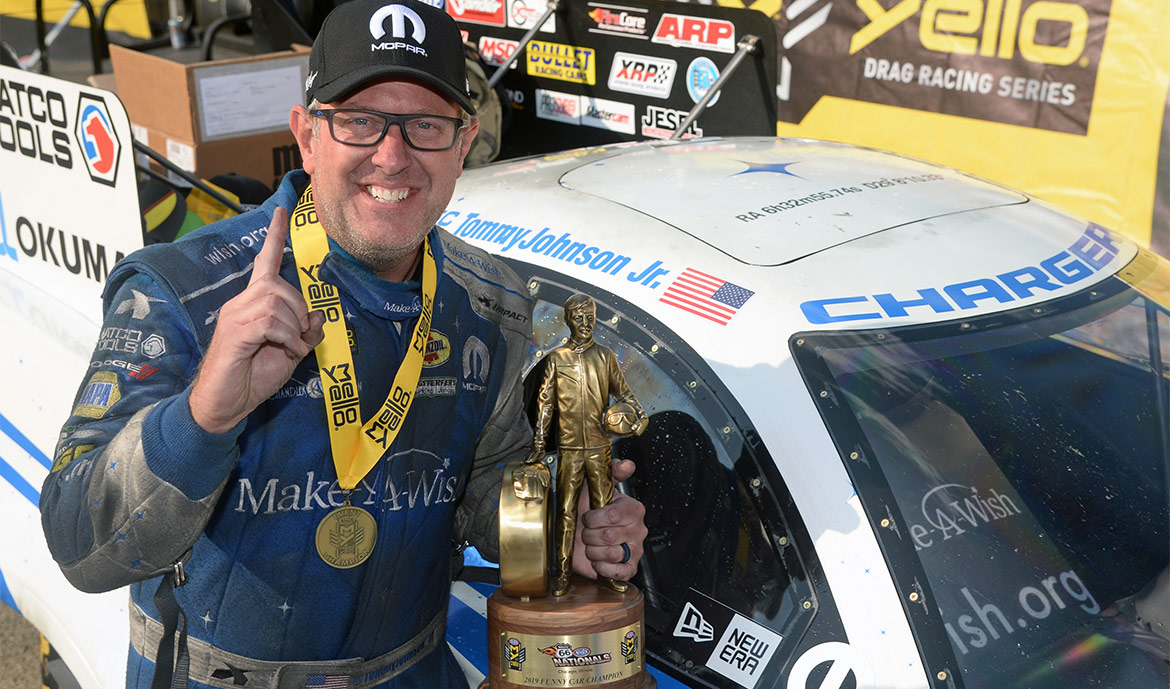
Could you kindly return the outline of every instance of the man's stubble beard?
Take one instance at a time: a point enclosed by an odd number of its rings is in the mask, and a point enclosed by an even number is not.
[[[386,244],[372,242],[353,228],[341,210],[334,204],[318,196],[316,200],[322,224],[328,235],[344,249],[376,273],[381,273],[391,270],[403,259],[414,254],[418,249],[430,229],[429,225],[420,229],[408,243]]]

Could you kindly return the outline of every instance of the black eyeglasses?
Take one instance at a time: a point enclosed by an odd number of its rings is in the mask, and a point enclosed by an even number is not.
[[[338,142],[353,146],[375,146],[381,141],[392,124],[397,124],[407,145],[414,149],[428,151],[440,151],[449,149],[454,145],[457,134],[468,123],[461,119],[437,115],[419,114],[399,115],[360,109],[319,109],[310,111],[311,115],[328,120],[331,136]]]

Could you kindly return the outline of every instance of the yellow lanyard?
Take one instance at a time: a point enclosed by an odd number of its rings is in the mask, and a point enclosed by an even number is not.
[[[332,454],[341,490],[352,490],[373,467],[393,442],[412,403],[421,372],[426,342],[429,336],[437,277],[434,257],[428,239],[423,246],[422,310],[412,336],[411,344],[396,374],[391,391],[380,410],[361,427],[357,381],[339,295],[334,285],[320,281],[318,274],[320,264],[329,250],[327,236],[317,218],[310,184],[301,197],[291,217],[291,239],[302,292],[310,310],[320,310],[325,314],[324,339],[315,348],[325,401]]]

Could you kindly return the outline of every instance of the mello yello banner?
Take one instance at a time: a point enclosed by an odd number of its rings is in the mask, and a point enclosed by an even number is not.
[[[743,4],[772,16],[778,27],[778,134],[843,141],[890,150],[952,166],[1027,191],[1170,254],[1170,184],[1166,179],[1166,115],[1170,65],[1170,0],[784,0],[719,0],[720,5]],[[1160,156],[1164,179],[1157,178]]]

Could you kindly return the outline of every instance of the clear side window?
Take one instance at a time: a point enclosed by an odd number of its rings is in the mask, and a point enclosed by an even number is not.
[[[1000,689],[1035,687],[1166,687],[1170,657],[1170,520],[1167,509],[1167,473],[1170,460],[1169,362],[1170,314],[1154,303],[1116,283],[1095,288],[1060,305],[963,323],[867,333],[803,335],[801,366],[820,360],[844,403],[837,412],[822,408],[843,456],[860,447],[860,460],[845,460],[871,521],[893,523],[874,530],[884,539],[893,572],[907,585],[917,581],[941,618],[933,636],[947,639],[967,688]]]

